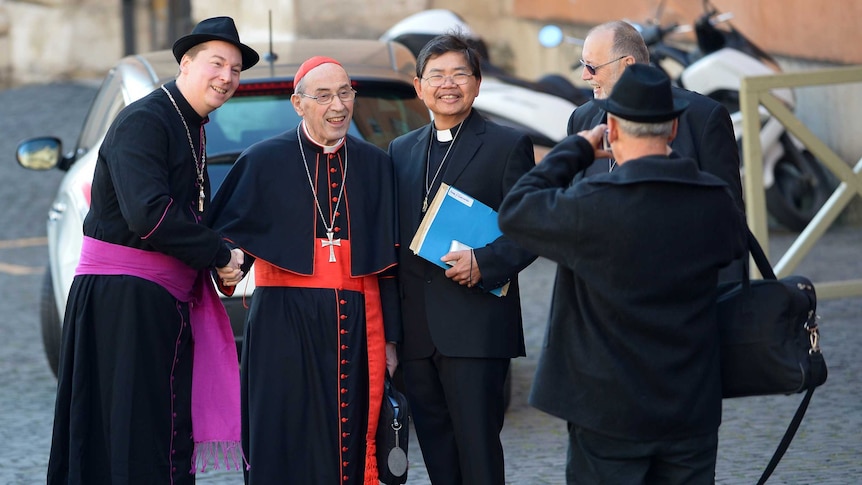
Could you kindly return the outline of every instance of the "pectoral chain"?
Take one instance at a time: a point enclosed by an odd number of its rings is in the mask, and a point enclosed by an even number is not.
[[[334,229],[335,218],[342,198],[346,181],[348,165],[347,142],[344,142],[344,167],[342,181],[341,185],[332,216],[328,225],[317,196],[313,181],[305,154],[300,133],[301,122],[297,128],[297,136],[299,144],[299,148],[307,175],[314,201],[319,215],[326,231],[327,240],[321,241],[321,248],[329,247],[329,263],[336,262],[334,246],[341,246],[341,239],[334,239],[335,234]]]
[[[205,134],[202,136],[201,145],[201,155],[199,159],[193,144],[189,127],[181,111],[173,97],[166,87],[162,84],[161,88],[167,95],[179,116],[184,126],[194,162],[196,171],[196,185],[199,189],[198,211],[203,213],[205,200],[204,181],[204,172],[206,165]]]

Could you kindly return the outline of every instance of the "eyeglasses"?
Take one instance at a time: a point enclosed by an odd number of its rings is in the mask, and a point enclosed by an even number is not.
[[[298,95],[315,100],[320,105],[330,105],[336,96],[343,102],[348,102],[355,99],[357,93],[353,88],[339,91],[335,94],[331,93],[323,93],[316,96],[310,95],[303,93],[297,93]]]
[[[592,75],[595,75],[597,70],[602,67],[611,64],[627,57],[626,54],[615,59],[605,63],[595,66],[587,63],[582,59],[579,60],[580,64]]]
[[[444,85],[447,79],[451,80],[455,85],[464,85],[468,83],[473,76],[473,74],[463,73],[457,73],[450,76],[434,75],[423,78],[431,87],[440,87]]]

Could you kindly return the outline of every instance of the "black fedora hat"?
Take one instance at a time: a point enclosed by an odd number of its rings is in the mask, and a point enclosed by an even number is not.
[[[646,64],[634,64],[627,67],[617,82],[608,98],[594,100],[599,106],[609,113],[623,119],[637,122],[654,123],[668,121],[677,117],[688,105],[688,101],[674,98],[670,80],[661,70]]]
[[[198,23],[190,34],[182,37],[175,42],[172,49],[175,59],[179,62],[188,50],[197,45],[208,41],[217,40],[234,44],[242,53],[242,69],[245,70],[255,65],[259,60],[259,54],[252,48],[240,42],[238,32],[232,18],[223,16],[206,19]]]

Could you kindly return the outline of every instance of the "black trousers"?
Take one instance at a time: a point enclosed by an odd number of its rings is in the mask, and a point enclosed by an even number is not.
[[[504,419],[504,384],[511,359],[459,358],[442,356],[436,351],[431,358],[402,361],[405,387],[419,443],[431,482],[435,485],[503,485],[505,472],[500,434]]]
[[[569,423],[569,445],[566,470],[566,485],[594,484],[695,485],[710,485],[714,483],[718,440],[718,432],[686,439],[653,441],[633,441],[616,439],[575,426]]]

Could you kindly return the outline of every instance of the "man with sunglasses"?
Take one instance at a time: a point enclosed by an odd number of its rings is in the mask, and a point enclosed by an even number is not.
[[[744,208],[740,175],[740,163],[737,144],[729,114],[721,104],[705,96],[680,88],[674,88],[674,95],[688,102],[689,108],[680,116],[677,136],[670,145],[674,152],[680,156],[694,158],[700,169],[724,180],[740,210]],[[586,36],[580,61],[583,68],[582,79],[591,85],[595,99],[607,99],[626,67],[635,64],[649,64],[649,52],[639,32],[626,21],[611,21],[592,28]],[[606,112],[592,99],[575,110],[569,120],[568,135],[592,128],[606,121]],[[587,176],[612,171],[616,165],[612,158],[596,159],[580,176]],[[741,269],[735,264],[728,271],[735,279],[739,278]]]
[[[210,223],[233,245],[245,252],[244,272],[254,261],[256,285],[246,326],[241,371],[241,396],[243,427],[243,446],[252,468],[246,472],[246,484],[349,484],[378,483],[374,439],[382,400],[385,369],[395,370],[395,341],[400,340],[399,304],[394,274],[396,262],[394,184],[392,164],[385,151],[348,133],[356,101],[349,74],[337,60],[317,55],[302,63],[294,78],[293,108],[303,119],[297,127],[250,147],[237,160],[213,201]]]

